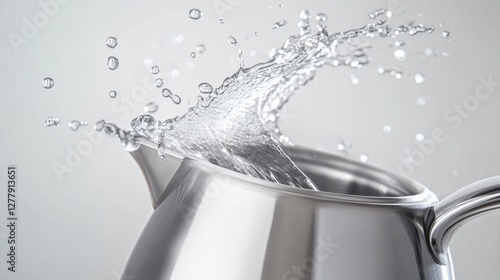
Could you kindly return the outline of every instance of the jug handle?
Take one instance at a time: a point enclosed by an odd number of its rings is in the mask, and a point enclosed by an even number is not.
[[[470,220],[479,216],[496,210],[500,210],[500,176],[495,176],[471,184],[459,190],[447,197],[436,205],[429,213],[428,242],[436,262],[446,266],[448,248],[451,239],[456,230]]]

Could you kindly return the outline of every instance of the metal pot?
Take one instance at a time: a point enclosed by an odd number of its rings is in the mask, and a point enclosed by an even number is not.
[[[131,152],[146,176],[155,210],[136,245],[124,271],[124,276],[148,280],[194,280],[243,280],[263,279],[267,280],[332,279],[381,280],[454,279],[452,262],[448,247],[452,234],[465,222],[481,214],[500,209],[500,176],[480,181],[463,188],[441,202],[430,190],[413,180],[357,162],[336,156],[301,148],[288,148],[286,153],[315,183],[320,191],[305,190],[261,180],[227,170],[200,160],[171,156],[162,161],[158,157],[155,149],[142,144],[139,150]]]

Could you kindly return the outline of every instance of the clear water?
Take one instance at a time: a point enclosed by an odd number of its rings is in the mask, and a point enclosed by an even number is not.
[[[383,37],[394,38],[400,34],[432,33],[435,28],[413,23],[392,28],[383,17],[386,11],[381,9],[369,14],[369,18],[375,21],[360,28],[329,34],[325,23],[327,16],[323,14],[313,16],[307,11],[303,11],[300,16],[299,28],[300,34],[290,37],[281,48],[275,51],[269,61],[245,69],[242,57],[242,50],[234,37],[230,36],[227,41],[237,48],[241,68],[231,76],[226,78],[219,87],[213,89],[211,85],[201,83],[198,88],[201,94],[196,105],[190,108],[187,113],[181,116],[161,121],[150,115],[137,116],[131,123],[132,131],[125,131],[106,121],[101,121],[96,125],[96,129],[118,137],[124,146],[132,150],[138,147],[134,140],[138,137],[144,137],[158,144],[159,157],[164,158],[166,153],[174,153],[205,160],[222,167],[247,175],[287,185],[309,189],[316,189],[314,184],[292,161],[283,150],[281,146],[292,145],[291,141],[281,133],[277,123],[280,117],[280,111],[293,94],[313,79],[317,70],[323,66],[361,68],[369,62],[366,52],[367,47],[356,42],[358,38],[370,39],[374,37]],[[181,103],[181,98],[164,87],[162,95],[177,104]],[[394,69],[379,67],[379,74],[389,73],[400,79],[403,74]],[[274,24],[273,29],[283,26],[286,22],[281,21]],[[360,154],[360,161],[368,161],[368,155]],[[356,75],[350,78],[354,84],[360,82]],[[339,144],[339,150],[344,150],[349,144]],[[385,126],[383,131],[390,132],[390,126]],[[394,57],[399,58],[403,55],[399,52]]]

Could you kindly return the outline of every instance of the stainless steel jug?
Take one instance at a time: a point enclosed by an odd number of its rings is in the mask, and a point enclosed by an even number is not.
[[[257,179],[221,168],[203,161],[172,156],[162,161],[152,146],[143,145],[132,153],[146,177],[155,210],[136,245],[126,266],[123,279],[160,280],[252,280],[256,279],[273,280],[325,279],[378,280],[454,279],[453,268],[448,246],[453,233],[467,221],[484,213],[499,209],[500,201],[500,176],[480,181],[463,188],[441,202],[424,186],[410,179],[340,157],[302,148],[291,148],[286,151],[294,161],[316,184],[321,191],[304,190]]]

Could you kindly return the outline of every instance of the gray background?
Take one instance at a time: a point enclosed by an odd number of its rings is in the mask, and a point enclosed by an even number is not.
[[[500,174],[500,128],[498,124],[500,97],[496,91],[454,130],[442,117],[444,112],[473,94],[481,76],[500,81],[498,1],[289,1],[218,0],[214,1],[144,1],[132,3],[123,1],[59,1],[49,14],[35,1],[5,1],[0,2],[0,82],[2,89],[0,96],[0,166],[2,182],[6,181],[6,165],[16,164],[19,170],[18,189],[18,273],[7,273],[5,262],[0,267],[0,279],[118,279],[134,244],[152,211],[144,179],[132,159],[115,140],[91,134],[92,125],[75,132],[65,127],[71,119],[85,120],[92,124],[104,117],[125,127],[147,102],[156,101],[160,103],[159,118],[172,117],[186,111],[188,99],[194,105],[197,84],[203,81],[218,85],[237,69],[237,51],[227,43],[228,35],[234,36],[243,48],[246,66],[268,59],[270,49],[280,46],[288,36],[297,33],[298,14],[303,8],[328,14],[329,31],[343,31],[367,24],[367,13],[381,7],[406,12],[393,17],[394,22],[414,19],[436,27],[436,33],[405,39],[406,60],[400,63],[393,58],[393,39],[377,40],[378,50],[372,52],[372,64],[360,71],[344,68],[319,70],[315,80],[293,98],[285,111],[284,129],[296,143],[336,153],[340,138],[351,144],[345,156],[358,159],[362,153],[368,155],[368,163],[397,172],[401,157],[418,149],[414,136],[420,132],[427,138],[435,128],[442,128],[448,137],[409,176],[425,184],[442,199],[459,188],[482,178]],[[480,217],[460,229],[453,239],[451,247],[458,279],[497,279],[500,272],[500,213]],[[177,106],[161,97],[160,90],[152,87],[153,80],[147,69],[153,65],[161,65],[166,86],[183,98],[183,103]],[[398,67],[406,73],[401,80],[377,73],[378,65]],[[111,54],[121,59],[119,69],[110,72],[106,67],[106,58]],[[83,148],[87,152],[70,167],[66,159],[69,153]],[[58,116],[62,122],[60,127],[45,128],[43,122],[48,115]],[[6,226],[0,226],[0,254],[6,255]],[[4,185],[0,194],[0,218],[6,215],[6,193]],[[197,7],[204,13],[198,22],[188,18],[188,10]],[[45,76],[54,78],[56,86],[48,91],[39,84]],[[113,51],[103,44],[108,36],[116,36],[120,43]],[[193,59],[189,55],[200,42],[206,45],[206,52]],[[64,164],[70,171],[58,178],[52,166],[57,163]],[[272,23],[284,18],[290,23],[277,30],[271,30]],[[13,32],[25,39],[17,46],[8,41]],[[426,81],[417,85],[412,78],[415,72],[424,73]],[[23,36],[24,20],[38,23]],[[359,84],[353,85],[349,77],[354,73],[360,78]],[[440,35],[445,29],[451,32],[451,42]],[[119,93],[116,99],[109,98],[108,93],[112,88]],[[423,97],[428,102],[423,106],[418,105],[417,100]],[[429,47],[435,53],[428,57],[423,51]],[[391,133],[385,133],[381,128],[391,125]],[[219,17],[224,17],[225,24],[218,23]],[[127,96],[133,101],[123,103]],[[215,7],[228,8],[222,12]]]

